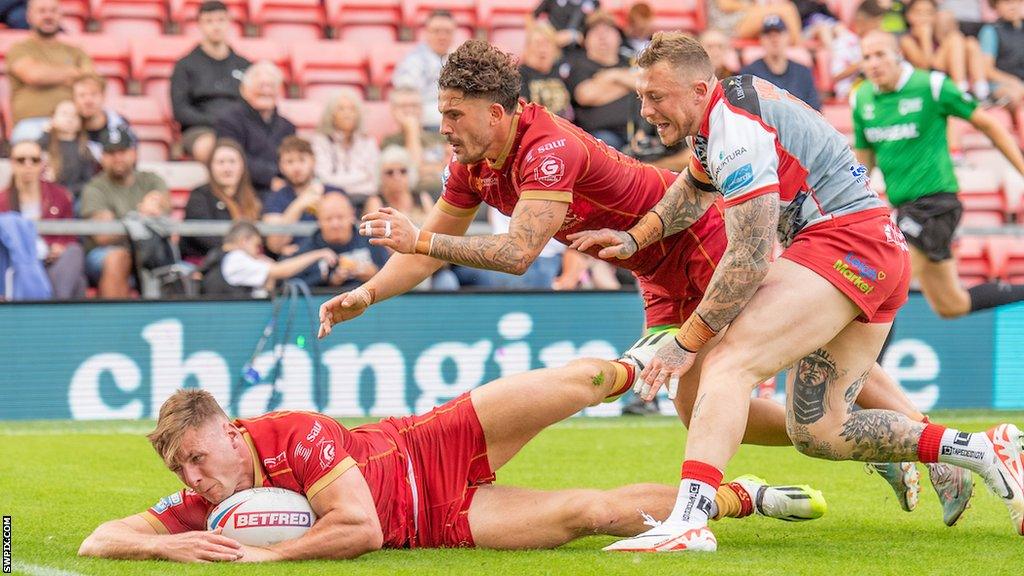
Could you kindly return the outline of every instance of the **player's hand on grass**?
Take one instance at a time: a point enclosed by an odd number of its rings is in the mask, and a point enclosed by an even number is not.
[[[641,373],[641,378],[634,387],[634,392],[644,400],[649,401],[653,400],[660,388],[668,382],[668,398],[674,400],[678,389],[679,380],[694,364],[696,353],[684,349],[675,338],[672,338],[656,352],[654,357]]]
[[[377,211],[364,215],[359,230],[359,234],[370,238],[369,242],[374,245],[386,247],[403,254],[414,254],[420,231],[407,216],[391,207],[382,207]]]
[[[361,286],[353,290],[337,295],[321,305],[319,312],[320,325],[317,338],[323,338],[330,334],[334,325],[354,318],[362,314],[374,302],[374,294],[372,290]]]
[[[621,259],[627,259],[637,252],[638,246],[632,236],[628,232],[606,229],[590,230],[567,235],[567,239],[572,242],[569,247],[583,252],[595,246],[603,247],[598,254],[599,258],[608,259],[616,258]]]
[[[250,563],[257,562],[271,562],[281,560],[280,555],[271,549],[246,545],[242,545],[242,555],[238,561]]]
[[[238,542],[221,534],[221,529],[214,531],[193,531],[170,535],[166,536],[164,541],[160,542],[160,546],[163,557],[169,560],[181,562],[229,562],[239,560],[243,554],[242,545]]]

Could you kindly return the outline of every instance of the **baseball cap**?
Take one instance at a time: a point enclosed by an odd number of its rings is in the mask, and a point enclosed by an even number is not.
[[[763,34],[771,32],[781,32],[786,31],[787,28],[785,24],[779,16],[774,14],[769,14],[764,18],[761,33]]]
[[[134,148],[137,146],[137,138],[128,126],[122,124],[114,128],[104,131],[101,136],[102,151],[106,152],[112,152]]]

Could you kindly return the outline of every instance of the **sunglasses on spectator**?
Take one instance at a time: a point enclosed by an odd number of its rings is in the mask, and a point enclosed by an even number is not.
[[[408,168],[396,168],[394,169],[386,169],[382,172],[388,176],[403,175],[408,175]]]
[[[37,156],[21,156],[19,157],[14,157],[13,160],[16,163],[20,165],[36,165],[42,162],[41,157]]]

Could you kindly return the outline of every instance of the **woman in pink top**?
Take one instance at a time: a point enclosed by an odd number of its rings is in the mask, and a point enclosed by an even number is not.
[[[380,149],[374,138],[366,134],[363,128],[363,99],[355,89],[344,88],[329,100],[325,108],[317,133],[312,140],[315,158],[316,175],[322,183],[343,189],[357,206],[362,206],[367,198],[376,194],[379,182],[377,170],[379,163]]]

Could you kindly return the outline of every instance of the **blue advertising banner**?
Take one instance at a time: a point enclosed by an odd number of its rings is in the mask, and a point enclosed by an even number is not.
[[[0,306],[0,348],[4,361],[0,376],[0,419],[153,419],[163,401],[177,388],[198,386],[211,391],[233,415],[248,416],[274,409],[318,410],[336,416],[378,416],[420,412],[490,380],[535,368],[560,366],[580,356],[614,358],[641,335],[642,303],[636,294],[577,292],[524,294],[412,294],[376,305],[362,317],[338,327],[320,346],[321,362],[314,366],[315,341],[305,309],[299,306],[286,341],[279,345],[269,342],[260,355],[252,356],[273,309],[268,301],[23,304]],[[882,363],[921,408],[1024,408],[1024,371],[1016,360],[1024,335],[1024,306],[950,321],[937,318],[919,295],[914,295],[897,320],[894,337]],[[587,410],[590,415],[618,415],[622,405],[608,404]],[[268,383],[277,364],[280,377],[275,388]],[[671,404],[662,401],[663,412],[671,413]],[[311,303],[313,316],[322,298]],[[277,326],[283,332],[286,312]]]

